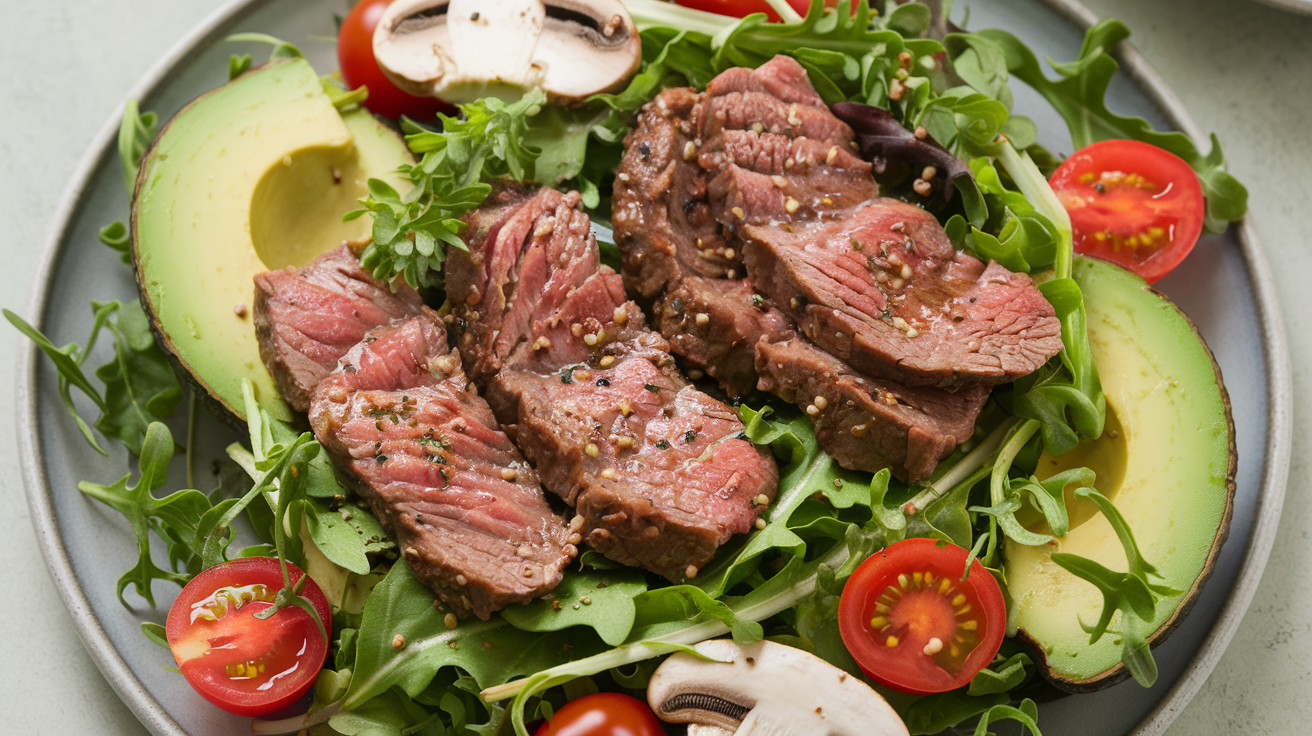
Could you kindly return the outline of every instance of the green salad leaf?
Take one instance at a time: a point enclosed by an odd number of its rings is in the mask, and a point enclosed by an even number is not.
[[[130,473],[109,486],[83,481],[78,484],[79,490],[122,513],[129,521],[137,541],[139,554],[137,564],[118,580],[117,593],[121,602],[127,606],[123,593],[130,584],[151,607],[155,605],[152,588],[153,580],[164,580],[183,585],[201,569],[199,529],[203,518],[212,508],[205,494],[195,490],[181,490],[159,499],[151,493],[165,484],[167,466],[175,454],[172,434],[164,424],[155,421],[148,426],[139,457],[139,478],[129,485]],[[163,541],[172,569],[161,568],[153,561],[150,535],[152,531]],[[176,570],[180,563],[185,572]]]
[[[101,413],[93,425],[105,436],[120,441],[134,455],[141,454],[148,426],[151,422],[171,416],[182,398],[182,390],[165,356],[156,343],[140,304],[134,300],[125,304],[117,301],[102,304],[92,301],[93,327],[84,347],[73,344],[57,347],[50,339],[13,312],[4,309],[6,319],[37,345],[51,360],[58,373],[58,390],[66,410],[88,443],[99,453],[106,454],[91,432],[91,427],[78,413],[70,391],[75,387],[94,402]],[[94,375],[104,384],[104,391],[95,387],[81,367],[105,329],[114,337],[114,356],[96,370]]]
[[[153,111],[141,112],[137,100],[130,98],[125,101],[124,113],[121,122],[118,137],[118,147],[123,173],[125,187],[129,197],[133,195],[141,159],[155,139],[158,132],[158,116]]]
[[[360,257],[363,267],[385,284],[400,278],[417,288],[440,285],[446,247],[467,249],[459,236],[465,227],[460,218],[482,203],[492,189],[487,182],[503,177],[521,181],[529,179],[541,150],[525,143],[529,119],[541,113],[547,97],[537,88],[511,104],[491,97],[461,107],[461,118],[438,115],[443,131],[431,131],[406,120],[407,142],[413,152],[423,157],[417,164],[403,166],[399,171],[415,185],[403,196],[381,180],[369,179],[369,196],[361,200],[362,207],[345,215],[348,221],[368,213],[373,216],[372,241]]]
[[[1076,497],[1092,500],[1112,526],[1121,542],[1127,559],[1128,571],[1123,573],[1113,571],[1094,561],[1067,553],[1052,553],[1052,561],[1074,575],[1096,586],[1104,596],[1104,607],[1097,622],[1091,626],[1081,621],[1081,625],[1090,636],[1090,644],[1096,643],[1109,629],[1114,613],[1121,612],[1120,633],[1123,662],[1134,679],[1146,688],[1156,681],[1157,669],[1147,642],[1159,600],[1180,595],[1184,592],[1151,581],[1162,578],[1155,568],[1143,558],[1126,521],[1109,499],[1091,488],[1082,488],[1075,491]]]
[[[1204,155],[1187,135],[1179,132],[1158,132],[1143,118],[1116,115],[1107,108],[1105,98],[1110,83],[1119,66],[1113,56],[1116,47],[1130,35],[1128,28],[1116,19],[1107,19],[1089,29],[1076,61],[1065,63],[1050,62],[1059,76],[1055,81],[1045,74],[1033,52],[1012,34],[999,30],[980,31],[977,35],[994,43],[1005,57],[1008,72],[1040,93],[1062,115],[1070,129],[1073,144],[1077,149],[1102,140],[1125,138],[1147,142],[1175,154],[1194,168],[1203,187],[1207,205],[1206,226],[1210,232],[1221,232],[1229,222],[1242,218],[1247,208],[1247,190],[1227,170],[1219,142],[1214,134],[1211,139],[1211,151]]]

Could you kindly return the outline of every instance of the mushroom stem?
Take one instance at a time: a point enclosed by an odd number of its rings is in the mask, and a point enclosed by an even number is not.
[[[733,736],[734,732],[715,725],[689,724],[687,730],[687,736]]]

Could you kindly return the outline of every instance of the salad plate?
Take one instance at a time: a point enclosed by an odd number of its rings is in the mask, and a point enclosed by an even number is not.
[[[1224,375],[1233,408],[1239,462],[1233,521],[1214,573],[1189,617],[1155,653],[1161,674],[1148,690],[1131,681],[1094,693],[1046,702],[1040,708],[1040,723],[1046,735],[1161,734],[1197,692],[1222,655],[1255,592],[1274,538],[1289,464],[1292,402],[1289,357],[1269,269],[1250,220],[1243,220],[1223,235],[1203,237],[1190,258],[1156,285],[1188,314],[1212,349]],[[152,644],[138,629],[142,620],[162,623],[174,591],[159,585],[156,609],[129,592],[127,609],[116,599],[113,581],[136,561],[131,529],[120,515],[76,491],[79,479],[105,481],[123,475],[128,464],[121,448],[104,458],[88,451],[78,428],[59,405],[55,371],[29,343],[19,375],[19,425],[29,503],[42,553],[86,647],[103,674],[146,727],[155,734],[222,734],[247,731],[248,721],[207,706],[182,678],[162,668],[174,664],[169,652]],[[115,147],[120,114],[115,111],[80,165],[58,213],[27,317],[58,344],[85,337],[94,319],[86,299],[137,299],[132,272],[96,240],[100,226],[124,218],[129,208]],[[320,72],[335,68],[333,15],[347,9],[344,0],[233,0],[175,46],[130,95],[166,120],[194,97],[227,81],[228,57],[236,48],[222,39],[237,32],[262,32],[296,43]],[[1094,15],[1073,0],[995,0],[971,6],[970,27],[1008,29],[1042,56],[1060,60],[1073,58]],[[1160,129],[1180,129],[1200,141],[1204,138],[1165,84],[1131,48],[1121,48],[1122,71],[1109,90],[1108,105],[1119,113],[1143,116]],[[1041,142],[1052,151],[1071,153],[1066,126],[1036,93],[1015,84],[1016,110],[1035,119]],[[238,436],[205,415],[196,430],[202,469]],[[168,489],[186,486],[181,457],[170,469]],[[174,425],[174,436],[183,437],[188,428]]]

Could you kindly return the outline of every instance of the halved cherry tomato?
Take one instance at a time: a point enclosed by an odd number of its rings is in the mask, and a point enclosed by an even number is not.
[[[361,0],[343,20],[338,37],[338,58],[343,80],[351,90],[363,85],[368,86],[368,97],[363,105],[372,112],[396,120],[403,114],[423,122],[430,122],[437,112],[454,113],[454,107],[435,98],[413,96],[396,87],[380,69],[373,52],[373,33],[385,9],[395,0]]]
[[[1129,140],[1110,140],[1089,145],[1068,158],[1054,173],[1049,182],[1071,216],[1075,251],[1115,263],[1153,283],[1179,264],[1191,251],[1201,233],[1204,216],[1204,200],[1201,186],[1193,169],[1176,155],[1147,143]]]
[[[229,712],[247,716],[260,716],[288,707],[302,696],[314,682],[327,656],[327,643],[307,611],[290,605],[262,621],[255,614],[272,606],[277,592],[284,587],[278,559],[258,557],[238,559],[211,567],[190,580],[174,602],[167,618],[166,635],[175,659],[188,683],[209,701]],[[327,632],[331,630],[331,613],[324,595],[314,580],[307,580],[301,595],[310,600]],[[305,575],[300,569],[288,563],[289,573],[293,586]]]
[[[780,18],[765,0],[675,0],[679,5],[709,12],[741,18],[753,13],[763,12],[767,14],[771,22],[780,22]],[[788,4],[801,16],[806,17],[812,0],[787,0]],[[831,8],[836,7],[838,0],[825,0],[825,6]],[[856,4],[867,0],[852,0],[852,11],[855,15]]]
[[[618,693],[603,692],[581,697],[566,704],[546,723],[537,730],[535,736],[666,736],[663,727],[650,708],[643,701]]]
[[[977,560],[972,562],[968,579],[961,580],[969,553],[961,547],[926,538],[914,538],[898,542],[871,556],[849,577],[840,600],[839,615],[840,634],[849,651],[865,673],[885,686],[911,694],[937,693],[964,686],[993,659],[1001,645],[1006,625],[1006,608],[999,585]]]

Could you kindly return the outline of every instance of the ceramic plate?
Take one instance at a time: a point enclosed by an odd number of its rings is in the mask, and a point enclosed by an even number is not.
[[[1251,226],[1244,222],[1223,236],[1204,238],[1184,265],[1158,284],[1193,318],[1220,362],[1233,403],[1239,456],[1236,499],[1230,535],[1212,577],[1190,617],[1156,653],[1161,672],[1157,685],[1145,690],[1130,681],[1089,696],[1071,697],[1042,705],[1040,721],[1047,736],[1160,734],[1198,690],[1224,651],[1253,595],[1273,541],[1288,469],[1291,405],[1289,360],[1268,267]],[[47,564],[93,659],[135,714],[155,734],[217,735],[246,732],[248,722],[205,704],[180,677],[160,667],[173,664],[169,653],[148,642],[138,630],[141,620],[162,621],[175,589],[157,585],[157,610],[130,593],[131,611],[116,601],[114,581],[136,561],[132,533],[122,516],[76,491],[78,479],[110,480],[123,475],[127,461],[121,450],[105,460],[89,450],[58,402],[55,373],[30,345],[19,378],[20,428],[32,516]],[[92,322],[88,299],[136,299],[131,273],[112,252],[97,242],[98,227],[127,217],[128,206],[114,143],[120,114],[114,113],[83,162],[64,200],[28,315],[58,344],[84,340]],[[260,31],[296,42],[321,72],[335,67],[333,13],[343,11],[344,0],[239,0],[228,5],[188,37],[142,81],[132,95],[167,119],[193,97],[227,81],[227,58],[234,48],[221,40],[234,31]],[[971,27],[1003,27],[1021,37],[1042,57],[1073,59],[1092,14],[1071,0],[1002,0],[971,4]],[[1171,92],[1132,49],[1121,51],[1126,71],[1111,88],[1110,107],[1202,138]],[[1071,152],[1063,122],[1035,95],[1019,84],[1014,86],[1019,111],[1034,118],[1050,151]],[[197,445],[220,449],[236,436],[206,417]],[[172,468],[170,489],[184,485],[181,463]]]
[[[1301,14],[1312,15],[1312,0],[1258,0],[1258,2],[1277,8],[1288,11]]]

